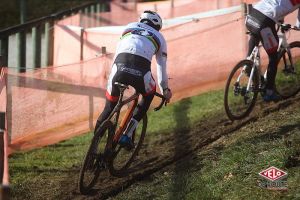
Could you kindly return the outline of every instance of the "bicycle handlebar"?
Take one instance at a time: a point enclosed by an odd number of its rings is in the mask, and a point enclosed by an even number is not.
[[[291,24],[286,24],[282,23],[284,24],[278,24],[280,27],[282,31],[287,31],[291,29],[293,30],[300,31],[300,28],[296,26],[292,26]]]
[[[155,96],[156,96],[162,99],[161,102],[158,107],[154,108],[154,111],[157,111],[161,109],[164,104],[166,105],[167,104],[166,99],[164,96],[156,92],[155,91]]]

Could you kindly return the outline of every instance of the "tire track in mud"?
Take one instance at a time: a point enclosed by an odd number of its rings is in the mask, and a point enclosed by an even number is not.
[[[196,151],[226,135],[238,130],[250,122],[254,122],[267,115],[278,111],[295,104],[299,104],[300,97],[298,96],[281,102],[268,104],[263,102],[257,102],[257,103],[251,116],[244,120],[232,122],[228,120],[224,112],[221,111],[213,116],[211,116],[188,129],[183,129],[172,134],[165,135],[161,132],[161,138],[153,142],[149,142],[146,137],[142,148],[136,160],[130,168],[131,173],[128,177],[119,178],[110,176],[108,172],[101,174],[94,188],[89,195],[85,196],[80,194],[77,188],[77,179],[79,172],[79,166],[74,166],[75,169],[70,171],[69,176],[61,183],[62,189],[61,197],[64,199],[81,199],[105,199],[111,196],[114,196],[121,192],[136,182],[144,179],[148,176],[170,165],[174,164],[179,160],[187,156],[191,156]],[[174,140],[176,140],[176,145],[174,145]],[[180,139],[176,138],[174,137],[180,137]]]

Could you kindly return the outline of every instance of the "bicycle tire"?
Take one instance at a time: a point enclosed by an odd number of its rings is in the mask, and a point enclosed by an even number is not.
[[[290,59],[288,59],[288,54],[286,50],[282,50],[279,54],[278,59],[277,72],[275,80],[275,87],[278,94],[284,99],[290,98],[291,97],[297,94],[300,90],[300,42],[296,41],[297,42],[292,42],[290,45],[290,50],[293,61],[295,68],[296,69],[292,70],[289,64],[291,62],[285,62]]]
[[[140,132],[138,135],[135,131],[135,141],[137,141],[135,147],[130,151],[125,150],[127,149],[122,148],[117,144],[116,143],[115,148],[109,161],[108,168],[111,175],[118,177],[122,177],[127,175],[128,173],[127,169],[128,169],[131,164],[134,160],[141,148],[143,143],[146,132],[147,126],[147,115],[145,115],[142,120],[142,123],[140,122],[142,126],[140,130]],[[127,160],[127,158],[119,162],[118,162],[117,158],[120,157],[124,156],[125,153],[131,154]],[[124,153],[120,155],[121,150]]]
[[[224,107],[227,115],[229,119],[233,121],[242,119],[248,116],[252,110],[255,104],[259,90],[259,74],[255,67],[255,69],[253,77],[253,81],[251,94],[244,95],[246,94],[246,89],[249,78],[249,74],[244,70],[242,70],[246,67],[252,69],[253,61],[247,60],[242,60],[233,68],[227,80],[225,88],[224,99]],[[235,81],[238,75],[240,75],[240,82]],[[245,80],[243,85],[241,85],[241,81]],[[247,96],[250,95],[250,98]],[[231,90],[233,87],[233,91]]]
[[[108,136],[105,145],[106,148],[108,142],[109,142],[110,138],[109,136],[112,131],[113,127],[112,123],[110,121],[106,121],[99,127],[92,139],[88,150],[84,158],[82,166],[80,170],[79,180],[78,185],[79,190],[81,194],[88,194],[96,183],[97,180],[102,170],[105,169],[105,166],[103,168],[103,164],[105,165],[106,159],[103,157],[105,149],[103,149],[103,152],[98,152],[98,149],[101,143],[101,140],[106,133],[106,131],[108,131],[107,136]],[[85,184],[85,178],[87,178],[87,172],[90,171],[91,169],[91,178]],[[97,151],[97,155],[95,157],[95,150]],[[101,163],[102,165],[101,167],[100,165]]]

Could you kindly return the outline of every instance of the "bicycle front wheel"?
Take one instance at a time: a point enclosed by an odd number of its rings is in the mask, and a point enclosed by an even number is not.
[[[299,92],[300,88],[300,42],[294,42],[290,44],[290,54],[288,51],[284,50],[280,52],[279,53],[279,60],[277,69],[277,73],[275,81],[276,90],[279,95],[283,98],[285,99],[295,95]]]
[[[106,121],[103,125],[101,125],[95,133],[85,157],[80,171],[79,181],[78,185],[80,193],[84,194],[88,194],[92,188],[95,184],[100,174],[100,172],[105,170],[106,169],[107,161],[109,158],[109,150],[107,146],[108,146],[109,141],[111,141],[111,134],[113,130],[113,126],[111,122],[110,121]]]
[[[133,149],[129,150],[126,150],[128,149],[122,147],[117,143],[113,144],[114,148],[108,167],[111,174],[118,177],[126,176],[128,173],[127,169],[128,169],[131,164],[134,160],[142,146],[144,139],[147,127],[147,115],[145,115],[139,124],[138,128],[134,131],[132,138],[133,141],[135,145]]]
[[[259,82],[258,78],[259,76],[258,71],[254,67],[253,77],[250,81],[250,86],[248,90],[247,88],[250,74],[253,66],[253,62],[249,60],[242,60],[234,67],[229,76],[226,84],[224,98],[224,105],[227,116],[232,120],[237,120],[242,119],[249,115],[253,108],[254,107],[259,89]]]

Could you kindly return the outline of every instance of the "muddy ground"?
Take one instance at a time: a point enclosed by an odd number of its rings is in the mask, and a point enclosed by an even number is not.
[[[59,180],[61,187],[59,197],[61,199],[70,199],[74,200],[87,199],[105,199],[109,197],[114,196],[121,192],[130,186],[141,180],[145,179],[150,175],[168,166],[173,165],[179,160],[182,159],[196,151],[197,151],[222,137],[222,136],[230,134],[251,122],[262,120],[265,115],[274,114],[282,109],[293,107],[299,108],[300,104],[300,96],[299,96],[280,102],[267,104],[262,102],[258,102],[252,114],[245,120],[233,122],[227,119],[227,118],[223,110],[213,116],[207,117],[207,119],[198,123],[190,128],[172,133],[162,133],[160,137],[155,141],[150,141],[146,139],[137,159],[130,168],[133,171],[130,176],[122,178],[111,177],[108,173],[101,174],[97,183],[91,193],[85,196],[80,194],[77,188],[78,174],[79,174],[80,166],[75,166],[71,169],[67,171],[65,176],[61,177],[63,179]],[[184,117],[179,117],[178,122],[185,121]],[[189,105],[182,105],[183,107]]]

